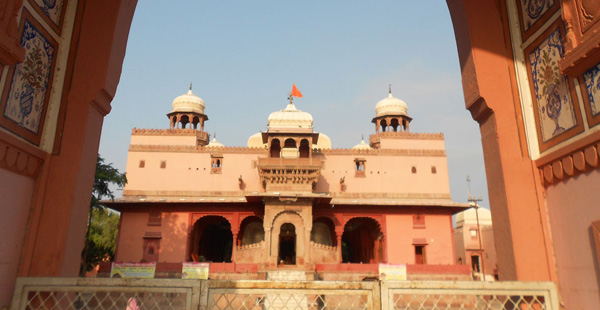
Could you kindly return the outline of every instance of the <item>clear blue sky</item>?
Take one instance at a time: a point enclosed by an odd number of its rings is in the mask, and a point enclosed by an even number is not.
[[[464,107],[460,70],[452,25],[445,1],[316,1],[139,1],[131,28],[123,70],[117,93],[112,103],[112,112],[106,117],[99,153],[124,172],[131,128],[168,128],[169,124],[166,113],[170,112],[172,100],[187,91],[189,83],[193,81],[193,92],[204,99],[209,120],[204,128],[210,133],[216,133],[219,141],[228,146],[245,146],[250,135],[266,129],[268,114],[285,107],[287,96],[294,82],[305,97],[295,100],[298,108],[313,114],[315,130],[327,134],[332,140],[333,148],[349,148],[359,143],[362,135],[366,138],[376,130],[371,122],[376,103],[387,96],[388,84],[392,84],[392,94],[408,103],[412,132],[444,132],[446,139],[452,199],[466,203],[467,195],[466,175],[471,175],[471,193],[484,198],[482,205],[489,206],[480,138],[478,126]]]

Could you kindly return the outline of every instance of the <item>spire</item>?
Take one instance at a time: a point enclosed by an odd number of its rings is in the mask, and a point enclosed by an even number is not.
[[[192,82],[190,82],[190,84],[189,89],[187,94],[192,94]]]
[[[392,91],[391,93],[391,84],[389,84],[389,93],[391,96]]]

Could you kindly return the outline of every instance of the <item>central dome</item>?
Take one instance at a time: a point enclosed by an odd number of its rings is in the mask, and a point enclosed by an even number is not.
[[[303,129],[307,129],[312,130],[313,126],[313,119],[311,114],[302,111],[297,109],[293,103],[289,103],[285,109],[271,113],[268,118],[268,124],[267,126],[269,130],[280,130]]]
[[[189,90],[186,94],[181,95],[174,99],[172,104],[173,110],[170,112],[191,112],[195,113],[204,114],[205,104],[203,99],[192,93],[191,86]]]
[[[390,92],[387,98],[385,98],[377,103],[376,108],[376,117],[390,115],[396,115],[394,116],[401,115],[408,116],[407,111],[407,104],[403,101],[399,99],[394,97]]]

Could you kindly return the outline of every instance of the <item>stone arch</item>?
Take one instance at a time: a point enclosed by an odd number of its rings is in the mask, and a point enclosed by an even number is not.
[[[383,118],[380,122],[380,127],[382,132],[386,132],[388,127],[388,124],[386,120],[384,119]]]
[[[390,126],[392,129],[392,131],[396,132],[400,131],[401,127],[399,123],[398,118],[392,118],[391,123],[390,121]]]
[[[198,126],[200,122],[200,118],[198,116],[194,116],[192,121],[193,129],[198,129]]]
[[[188,115],[182,115],[179,121],[181,125],[182,130],[183,129],[187,128],[187,124],[190,123],[190,119]]]
[[[274,139],[271,141],[270,152],[270,157],[273,158],[279,158],[281,155],[281,144],[279,139]]]
[[[303,265],[307,258],[306,255],[306,248],[308,244],[307,238],[310,238],[305,234],[312,228],[305,224],[305,220],[300,213],[292,211],[283,211],[276,215],[271,223],[271,230],[268,237],[269,239],[269,260],[275,265],[279,264],[280,237],[282,225],[288,223],[294,225],[296,237],[295,244],[296,244],[296,248],[295,255],[296,253],[295,263],[299,265]]]
[[[318,217],[313,220],[313,224],[311,232],[311,241],[315,243],[330,246],[337,246],[337,238],[335,230],[335,225],[332,219],[328,217]]]
[[[263,224],[263,220],[257,216],[248,216],[241,221],[240,228],[238,235],[237,244],[240,245],[244,245],[255,244],[265,240],[265,233]]]
[[[309,158],[310,156],[310,143],[307,139],[303,139],[300,141],[299,152],[299,157],[302,158]]]
[[[370,217],[355,217],[347,221],[344,227],[344,231],[342,237],[342,262],[351,263],[378,263],[383,262],[383,234],[380,223],[376,220]]]
[[[195,222],[191,234],[191,251],[190,255],[193,260],[215,262],[231,262],[233,245],[233,236],[230,222],[224,217],[216,215],[208,215],[202,217]]]
[[[297,148],[297,144],[295,139],[289,138],[284,141],[284,148]]]

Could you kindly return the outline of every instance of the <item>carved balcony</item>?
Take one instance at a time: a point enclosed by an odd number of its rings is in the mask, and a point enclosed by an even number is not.
[[[266,191],[307,191],[312,192],[314,184],[318,181],[323,164],[321,160],[310,158],[258,158],[257,167],[261,183]]]

